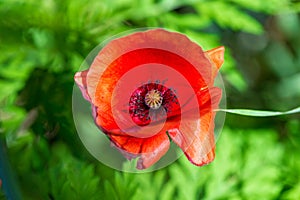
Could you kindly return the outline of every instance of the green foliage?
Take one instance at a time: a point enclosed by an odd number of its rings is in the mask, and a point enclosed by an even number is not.
[[[231,3],[231,2],[236,4],[244,8],[256,11],[264,12],[272,14],[284,11],[291,11],[291,9],[296,9],[294,8],[293,8],[296,4],[295,5],[291,4],[289,0],[270,0],[264,1],[254,0],[250,1],[244,0],[223,0],[226,2]]]
[[[61,143],[57,143],[50,148],[44,139],[40,138],[36,142],[30,133],[19,138],[14,145],[10,149],[10,155],[18,155],[11,159],[13,166],[17,166],[16,170],[19,175],[19,179],[22,186],[22,191],[26,199],[45,199],[49,198],[60,199],[81,199],[85,198],[92,199],[98,199],[97,197],[101,196],[100,183],[100,177],[95,172],[95,166],[82,161],[72,156],[72,155],[65,145]],[[22,155],[19,155],[20,149],[22,149]],[[34,192],[32,192],[32,188],[36,188]],[[22,163],[21,165],[17,163]]]
[[[219,1],[210,1],[212,2],[207,2],[204,4],[199,4],[198,8],[199,12],[205,14],[203,15],[208,16],[213,20],[219,25],[224,28],[230,28],[234,30],[243,30],[243,31],[255,34],[260,34],[263,32],[263,28],[261,24],[257,21],[241,10],[236,6],[234,6],[225,2]]]
[[[53,153],[52,158],[49,163],[49,168],[48,175],[50,184],[48,188],[51,188],[50,193],[54,199],[99,199],[100,194],[99,191],[100,179],[95,172],[95,168],[93,165],[85,163],[72,157],[64,145],[57,145],[52,148]]]
[[[295,114],[290,117],[273,118],[266,123],[248,118],[233,119],[230,114],[217,148],[216,160],[210,165],[200,168],[193,166],[183,157],[173,164],[156,172],[141,174],[133,174],[117,172],[103,165],[89,156],[76,134],[72,116],[72,101],[73,76],[89,52],[101,42],[120,32],[141,27],[162,27],[185,33],[206,50],[224,44],[226,45],[225,63],[222,70],[228,97],[229,105],[249,108],[253,105],[273,110],[286,110],[299,105],[299,88],[299,65],[300,61],[299,16],[295,11],[300,8],[299,2],[286,0],[217,0],[213,1],[207,0],[147,0],[143,1],[121,0],[114,1],[108,0],[68,0],[64,1],[56,0],[45,1],[29,0],[0,0],[0,137],[4,136],[11,165],[25,199],[141,199],[192,199],[300,199],[300,165],[298,152],[300,147],[300,130],[299,115]],[[269,16],[274,14],[272,26],[265,33],[263,21]],[[250,40],[239,40],[240,36],[250,36],[255,37],[266,36],[257,43]],[[236,120],[239,127],[251,126],[250,130],[236,129]],[[258,62],[262,65],[260,74],[254,69]],[[0,199],[4,198],[2,190],[0,190]],[[129,168],[135,163],[127,163]],[[261,50],[254,49],[265,45]]]
[[[216,159],[213,163],[205,167],[199,168],[190,164],[185,157],[180,158],[179,160],[166,168],[152,173],[134,174],[116,172],[113,181],[106,180],[104,186],[105,197],[108,199],[140,199],[141,195],[145,199],[239,199],[273,199],[283,194],[285,197],[292,197],[292,195],[297,195],[297,187],[287,192],[283,192],[287,184],[291,184],[292,182],[287,183],[285,170],[289,168],[291,164],[285,162],[286,149],[284,145],[278,143],[278,135],[272,130],[261,129],[255,130],[237,130],[225,129],[221,138],[218,144]],[[298,165],[296,173],[298,173],[300,165]],[[293,181],[296,181],[297,177],[295,177]],[[281,164],[286,163],[286,165]]]
[[[185,159],[181,159],[179,164],[170,166],[171,178],[176,178],[176,190],[180,199],[184,199],[188,198],[195,199],[272,199],[278,195],[283,186],[280,182],[281,178],[281,169],[279,165],[282,160],[283,148],[275,143],[276,138],[276,133],[267,130],[253,131],[235,131],[225,129],[218,145],[216,160],[212,164],[201,169],[191,165]]]

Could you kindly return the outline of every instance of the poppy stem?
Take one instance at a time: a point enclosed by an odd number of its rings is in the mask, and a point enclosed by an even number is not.
[[[243,115],[246,116],[261,117],[265,117],[278,116],[292,114],[300,113],[300,107],[298,107],[293,109],[292,109],[288,111],[283,112],[277,111],[267,111],[261,110],[243,109],[216,109],[213,111],[218,111],[225,112],[233,114]]]

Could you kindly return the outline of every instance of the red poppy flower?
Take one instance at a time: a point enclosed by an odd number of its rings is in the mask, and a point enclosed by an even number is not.
[[[98,54],[88,70],[76,73],[75,80],[85,98],[91,102],[95,123],[108,137],[114,145],[128,158],[140,156],[137,165],[137,169],[145,169],[157,162],[169,149],[170,139],[178,145],[193,164],[200,166],[211,162],[214,158],[215,143],[214,138],[214,111],[218,106],[221,96],[221,90],[213,86],[216,74],[223,62],[224,46],[205,52],[195,43],[191,41],[184,35],[162,29],[155,29],[136,33],[109,42]]]

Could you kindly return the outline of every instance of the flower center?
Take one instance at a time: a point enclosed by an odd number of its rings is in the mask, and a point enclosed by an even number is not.
[[[170,89],[161,84],[157,83],[147,83],[137,88],[132,94],[129,100],[129,113],[132,119],[137,125],[141,126],[145,126],[152,122],[162,120],[163,118],[176,115],[180,110],[180,106],[176,96],[174,92]]]
[[[158,90],[154,89],[150,90],[145,96],[145,104],[150,107],[150,108],[155,110],[159,108],[162,104],[163,100],[163,98],[161,94]]]

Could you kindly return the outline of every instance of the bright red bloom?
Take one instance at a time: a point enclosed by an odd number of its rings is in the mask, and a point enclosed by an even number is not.
[[[189,160],[194,164],[200,166],[211,162],[214,158],[215,143],[214,138],[214,118],[215,114],[213,110],[217,108],[221,97],[221,90],[213,86],[215,77],[223,62],[224,46],[205,52],[196,44],[181,34],[160,29],[156,29],[137,33],[111,41],[101,50],[88,70],[76,73],[75,80],[83,95],[92,105],[95,122],[100,129],[108,136],[112,143],[126,155],[132,157],[140,156],[137,168],[142,169],[147,168],[157,162],[169,149],[170,141],[169,137],[182,149]]]

